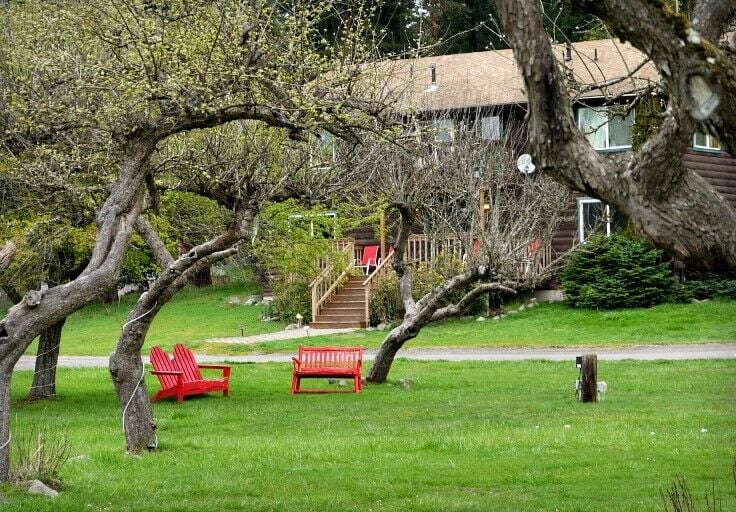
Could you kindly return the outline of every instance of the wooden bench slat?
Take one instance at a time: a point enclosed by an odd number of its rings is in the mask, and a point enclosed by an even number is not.
[[[229,395],[229,379],[231,368],[225,365],[208,365],[213,369],[222,371],[222,379],[204,379],[194,356],[190,349],[181,344],[177,344],[174,348],[174,357],[170,358],[160,347],[152,347],[150,354],[150,360],[153,367],[153,374],[158,377],[161,388],[150,400],[155,401],[171,396],[176,396],[178,402],[182,402],[185,396],[203,394],[212,391],[222,391],[224,396]]]
[[[294,366],[291,393],[308,392],[336,392],[344,390],[330,389],[314,389],[304,390],[300,389],[301,378],[316,378],[333,377],[354,378],[354,392],[359,393],[362,389],[361,373],[362,367],[362,346],[354,347],[312,347],[300,345],[297,358],[293,358]]]

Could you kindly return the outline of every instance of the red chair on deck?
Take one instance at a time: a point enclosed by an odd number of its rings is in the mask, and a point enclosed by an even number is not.
[[[362,257],[360,260],[356,259],[354,266],[357,268],[363,268],[365,275],[369,274],[371,268],[375,268],[378,264],[378,256],[379,246],[375,245],[376,246],[364,246],[363,251]]]

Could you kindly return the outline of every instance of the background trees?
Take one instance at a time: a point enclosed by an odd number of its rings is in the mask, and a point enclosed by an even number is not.
[[[415,337],[426,324],[463,313],[477,298],[491,291],[511,293],[539,285],[550,276],[553,268],[552,262],[542,257],[561,219],[569,195],[563,188],[544,176],[522,174],[516,169],[515,157],[524,140],[519,130],[507,129],[505,140],[494,143],[482,142],[474,119],[466,120],[468,130],[459,130],[448,140],[440,137],[437,129],[443,117],[439,115],[417,123],[415,131],[404,139],[401,146],[380,144],[370,147],[365,163],[373,190],[377,190],[399,218],[398,234],[391,264],[398,277],[399,293],[405,312],[402,322],[389,333],[383,342],[366,379],[372,382],[384,382],[396,354],[405,342]],[[416,298],[412,293],[415,270],[408,244],[412,230],[418,227],[440,248],[447,261],[455,258],[458,271]]]
[[[175,1],[155,5],[143,0],[112,0],[104,2],[25,2],[0,9],[4,30],[0,44],[3,87],[3,146],[13,148],[10,159],[20,160],[19,152],[32,148],[54,149],[74,139],[73,147],[83,149],[88,161],[102,161],[101,174],[110,178],[97,217],[96,241],[87,266],[74,281],[39,292],[30,293],[0,321],[0,471],[0,480],[7,478],[8,462],[10,374],[15,363],[36,336],[114,285],[146,193],[146,179],[154,170],[148,162],[161,144],[175,134],[222,125],[237,120],[249,120],[285,130],[291,138],[303,138],[304,133],[324,128],[341,137],[352,138],[368,115],[374,120],[384,107],[357,79],[360,70],[354,65],[367,56],[369,25],[362,14],[349,17],[338,41],[324,42],[316,28],[329,6],[306,2],[240,2],[224,0],[205,4]]]

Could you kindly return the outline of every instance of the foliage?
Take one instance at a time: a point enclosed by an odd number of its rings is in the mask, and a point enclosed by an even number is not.
[[[66,434],[57,434],[53,432],[40,429],[33,428],[26,434],[16,434],[12,450],[13,458],[11,462],[11,481],[24,482],[32,480],[39,480],[52,487],[59,488],[59,475],[62,467],[68,460],[71,448]]]
[[[390,322],[401,318],[404,314],[404,307],[399,294],[398,278],[394,271],[389,271],[379,277],[372,287],[370,305],[371,323]],[[433,263],[421,262],[413,271],[412,294],[416,301],[447,280],[463,271],[462,261],[456,258],[450,258],[440,255]],[[485,296],[481,296],[468,307],[466,314],[472,315],[485,312],[487,304]],[[467,289],[458,289],[451,294],[446,303],[457,303],[465,294]]]
[[[441,54],[451,54],[508,48],[508,44],[504,38],[498,22],[497,12],[494,0],[445,0],[433,1],[425,1],[426,17],[425,24],[428,28],[425,43],[440,43]],[[561,0],[543,0],[542,4],[545,12],[544,23],[546,30],[555,41],[580,41],[603,37],[606,33],[601,23],[595,17],[565,3]]]
[[[43,215],[39,215],[25,220],[12,219],[0,225],[0,240],[13,240],[17,248],[15,259],[8,268],[0,277],[0,286],[16,295],[23,295],[28,289],[38,289],[43,282],[52,285],[64,283],[76,276],[83,268],[92,252],[94,244],[94,225],[75,227],[68,219]]]
[[[608,237],[596,236],[571,251],[565,267],[560,275],[562,287],[567,301],[573,307],[610,309],[628,307],[646,307],[671,300],[682,300],[684,295],[674,278],[668,264],[663,261],[663,253],[644,242],[618,235]]]
[[[297,313],[306,321],[311,318],[311,296],[309,288],[310,281],[302,278],[295,278],[291,280],[281,279],[276,280],[272,286],[273,296],[272,309],[278,315],[280,319],[289,323],[295,323]]]
[[[371,287],[371,294],[369,307],[370,321],[371,325],[376,325],[382,322],[389,323],[402,317],[404,313],[404,307],[399,294],[398,278],[395,272],[391,271],[382,274],[376,278]]]
[[[697,273],[688,276],[684,283],[684,287],[688,294],[694,298],[699,300],[717,297],[723,297],[736,299],[736,276],[725,274]]]
[[[267,269],[273,277],[274,309],[279,316],[290,322],[298,312],[308,319],[311,315],[311,298],[308,285],[322,270],[317,261],[322,261],[325,266],[334,265],[340,269],[347,264],[347,254],[336,250],[334,240],[345,230],[370,217],[362,216],[363,210],[354,206],[340,205],[332,211],[323,206],[305,207],[292,200],[280,203],[271,203],[265,208],[260,218],[260,227],[252,248],[256,260]]]
[[[231,216],[226,208],[217,204],[214,200],[189,192],[171,191],[162,196],[161,207],[161,214],[166,220],[170,230],[168,238],[182,244],[185,250],[193,246],[200,244],[222,232],[225,228]]]

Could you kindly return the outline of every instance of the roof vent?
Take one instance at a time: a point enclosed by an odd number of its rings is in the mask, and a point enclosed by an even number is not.
[[[594,50],[594,59],[593,59],[596,63],[598,60],[598,50],[596,47]]]
[[[565,48],[564,61],[568,62],[572,61],[572,46],[569,42],[565,44]]]
[[[431,63],[430,67],[431,71],[431,83],[432,87],[437,85],[437,80],[436,63]]]

